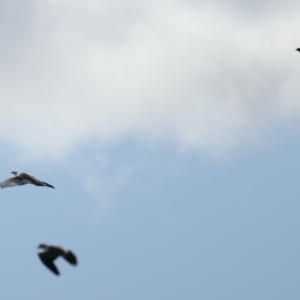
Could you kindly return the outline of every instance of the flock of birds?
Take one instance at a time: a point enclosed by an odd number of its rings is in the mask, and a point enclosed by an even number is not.
[[[75,255],[71,251],[60,246],[56,246],[43,244],[41,244],[37,247],[45,251],[38,253],[38,254],[43,264],[48,268],[55,274],[58,275],[60,274],[58,269],[54,263],[54,260],[59,257],[62,257],[68,262],[72,265],[77,265],[77,259]],[[10,172],[16,176],[5,180],[0,183],[1,190],[3,188],[19,186],[27,184],[32,184],[38,186],[43,186],[53,188],[55,187],[51,185],[25,173],[21,172],[15,172]]]

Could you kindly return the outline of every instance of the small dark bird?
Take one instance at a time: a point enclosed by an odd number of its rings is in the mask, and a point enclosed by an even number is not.
[[[12,172],[10,172],[16,176],[2,181],[0,184],[1,189],[8,187],[12,187],[17,186],[28,184],[33,184],[37,186],[44,186],[49,187],[54,189],[55,188],[51,185],[45,182],[43,182],[39,180],[34,177],[22,172],[18,172],[14,171]]]
[[[300,48],[298,48],[294,51],[296,51],[300,52]]]
[[[59,271],[53,262],[57,257],[61,256],[72,265],[77,265],[77,261],[76,257],[70,250],[63,248],[59,246],[55,246],[43,244],[41,244],[37,247],[45,250],[44,251],[39,253],[38,254],[41,260],[45,266],[51,270],[54,274],[59,275],[60,275]]]

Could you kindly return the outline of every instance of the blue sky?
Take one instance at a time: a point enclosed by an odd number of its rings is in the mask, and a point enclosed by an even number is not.
[[[55,190],[30,186],[2,190],[1,218],[2,252],[1,297],[8,299],[17,299],[21,297],[51,299],[59,298],[76,299],[187,299],[250,299],[281,298],[297,299],[300,292],[298,282],[300,265],[298,260],[300,244],[297,238],[299,228],[298,213],[300,207],[297,175],[299,167],[298,153],[299,145],[299,133],[280,133],[268,144],[250,152],[237,154],[226,160],[217,160],[190,153],[184,155],[167,146],[153,149],[132,143],[122,144],[103,151],[109,152],[111,161],[105,172],[99,171],[101,177],[114,172],[117,165],[140,165],[132,174],[129,181],[117,190],[104,192],[110,206],[101,214],[102,203],[82,188],[82,184],[71,171],[65,169],[59,164],[46,167],[29,163],[20,164],[23,168],[55,185]],[[73,268],[60,259],[57,263],[62,274],[58,279],[38,261],[35,247],[42,242],[68,246],[78,255],[79,267]],[[4,159],[2,174],[4,178],[12,167],[13,162]],[[84,149],[82,153],[99,153],[94,149],[88,151]]]
[[[55,186],[55,190],[28,185],[0,190],[0,235],[2,243],[0,261],[1,299],[143,300],[220,299],[299,299],[299,209],[298,172],[299,168],[300,56],[295,50],[299,45],[299,4],[289,1],[282,3],[235,1],[209,3],[205,1],[118,1],[34,0],[26,1],[0,1],[0,102],[0,145],[1,179],[9,178],[11,171],[23,171]],[[56,261],[62,276],[56,277],[39,262],[36,246],[41,242],[68,247],[78,256],[79,264],[74,268],[61,259]]]

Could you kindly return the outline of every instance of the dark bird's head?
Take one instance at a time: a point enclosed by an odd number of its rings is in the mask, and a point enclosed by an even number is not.
[[[296,51],[300,52],[300,48],[298,48],[294,51]]]
[[[18,172],[14,171],[10,173],[13,173],[11,174],[17,175]]]
[[[46,244],[40,244],[37,248],[43,249],[47,249],[48,248]]]

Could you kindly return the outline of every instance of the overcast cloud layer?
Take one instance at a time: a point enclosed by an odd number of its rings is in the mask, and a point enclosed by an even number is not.
[[[258,140],[270,131],[276,123],[300,116],[300,53],[293,51],[300,46],[299,32],[300,28],[299,5],[286,3],[285,8],[273,1],[273,6],[261,3],[252,7],[242,1],[229,1],[225,4],[210,4],[206,1],[94,1],[44,0],[40,1],[14,1],[1,3],[0,76],[1,84],[0,137],[2,141],[40,155],[62,157],[75,147],[86,141],[109,142],[127,138],[151,139],[160,142],[176,142],[180,148],[194,148],[215,153]]]

